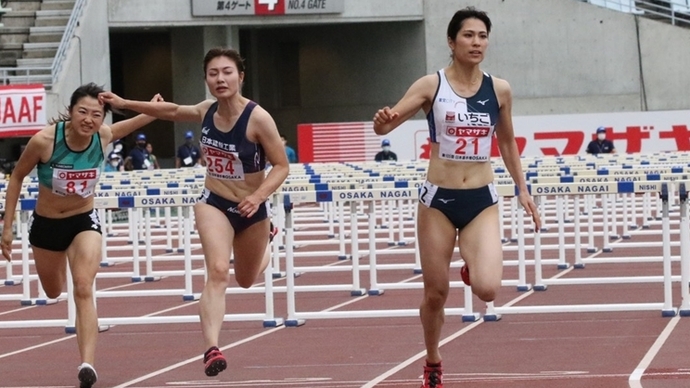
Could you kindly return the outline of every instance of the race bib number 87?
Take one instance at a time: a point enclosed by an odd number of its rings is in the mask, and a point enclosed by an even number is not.
[[[85,198],[93,195],[100,173],[99,169],[73,170],[54,168],[52,181],[53,193],[63,196],[72,195],[78,195]]]

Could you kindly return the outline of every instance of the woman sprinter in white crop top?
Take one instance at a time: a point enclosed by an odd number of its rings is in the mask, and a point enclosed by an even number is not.
[[[447,41],[451,51],[452,63],[437,73],[424,76],[413,83],[401,100],[393,108],[385,107],[377,111],[373,119],[375,132],[380,135],[387,134],[422,110],[426,113],[430,131],[431,153],[427,174],[427,181],[420,191],[417,231],[424,283],[424,294],[420,312],[427,352],[423,387],[443,388],[439,343],[444,317],[444,307],[449,291],[449,268],[456,241],[466,264],[461,272],[464,282],[470,285],[470,272],[472,292],[484,301],[493,301],[501,285],[502,271],[502,249],[496,192],[493,186],[493,172],[490,162],[491,143],[494,132],[505,164],[519,190],[519,201],[527,214],[533,218],[536,228],[540,228],[540,219],[535,205],[529,193],[521,167],[519,152],[515,140],[511,117],[512,96],[508,82],[482,72],[479,66],[487,49],[491,23],[485,12],[469,7],[455,13],[448,26]]]

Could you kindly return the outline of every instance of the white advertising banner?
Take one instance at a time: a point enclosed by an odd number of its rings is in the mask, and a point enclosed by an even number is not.
[[[690,151],[690,111],[655,111],[651,112],[634,112],[525,116],[513,116],[515,136],[521,155],[530,156],[584,155],[588,144],[593,140],[597,127],[606,127],[607,139],[612,140],[618,153],[647,153],[665,151]],[[390,141],[392,151],[396,153],[399,160],[429,159],[429,141],[428,126],[426,120],[410,120],[385,136],[379,136],[374,133],[371,123],[337,123],[300,125],[298,132],[300,162],[337,161],[372,161],[384,138]],[[498,148],[494,139],[491,156],[499,156]],[[326,153],[318,151],[326,145],[330,148]],[[357,153],[347,153],[348,149],[357,149]],[[348,133],[347,142],[342,139]],[[353,126],[358,127],[357,131],[353,132]]]
[[[39,84],[32,84],[28,85],[18,85],[0,86],[0,138],[3,137],[31,136],[43,128],[46,124],[46,113],[45,109],[46,101],[46,94],[44,86]]]

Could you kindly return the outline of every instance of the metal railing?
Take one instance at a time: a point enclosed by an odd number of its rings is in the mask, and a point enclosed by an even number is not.
[[[58,48],[50,67],[38,66],[0,67],[0,85],[35,83],[44,84],[47,88],[56,83],[69,49],[69,46],[86,4],[87,0],[76,0]]]
[[[637,14],[661,20],[667,20],[670,24],[675,25],[690,27],[690,0],[579,0],[595,5],[623,12]]]

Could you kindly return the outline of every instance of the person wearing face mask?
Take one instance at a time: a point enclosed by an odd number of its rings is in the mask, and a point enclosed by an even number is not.
[[[596,139],[591,141],[588,145],[586,152],[590,154],[596,155],[602,153],[616,153],[614,145],[612,141],[606,139],[606,127],[599,127],[596,131]]]
[[[125,170],[129,171],[134,170],[143,170],[152,169],[153,167],[149,159],[149,154],[146,148],[147,141],[145,134],[141,133],[136,136],[136,147],[130,152],[128,156],[125,160]]]
[[[397,161],[397,155],[391,151],[390,142],[388,139],[384,139],[381,144],[382,150],[375,155],[375,162],[390,161]]]
[[[205,159],[201,158],[201,153],[199,149],[194,143],[194,137],[192,131],[187,131],[185,134],[185,143],[180,146],[177,151],[176,158],[176,168],[187,167],[193,167],[200,163],[203,165],[204,160]]]
[[[124,168],[120,154],[119,154],[114,151],[108,155],[108,159],[104,166],[104,172],[109,172],[124,171]]]

